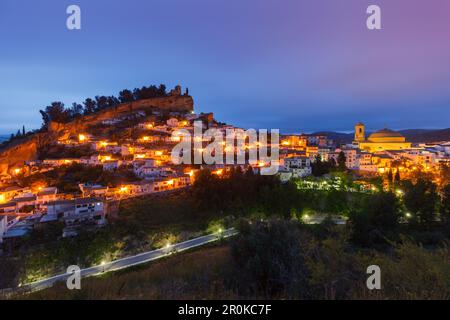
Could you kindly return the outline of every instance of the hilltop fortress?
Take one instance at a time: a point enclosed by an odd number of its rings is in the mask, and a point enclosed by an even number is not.
[[[193,112],[194,108],[194,103],[193,99],[188,93],[182,94],[180,86],[176,86],[167,96],[140,100],[120,104],[116,106],[88,115],[79,118],[69,123],[50,123],[47,132],[43,132],[37,133],[20,141],[14,142],[0,150],[0,175],[5,175],[10,174],[14,167],[21,166],[27,161],[37,160],[39,149],[60,139],[77,133],[86,130],[87,127],[99,124],[106,120],[118,118],[137,111],[142,111],[158,109],[166,111],[189,112]]]

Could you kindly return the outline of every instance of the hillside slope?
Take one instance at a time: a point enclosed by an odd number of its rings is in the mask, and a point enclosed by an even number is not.
[[[100,111],[96,113],[79,118],[74,121],[64,124],[52,123],[48,132],[39,133],[15,142],[10,145],[3,147],[0,151],[0,175],[6,174],[12,170],[15,166],[22,166],[25,161],[36,160],[38,155],[39,148],[49,143],[56,141],[58,138],[65,137],[84,131],[88,126],[92,126],[102,122],[102,121],[125,115],[136,111],[157,109],[169,111],[178,111],[189,112],[193,111],[194,106],[194,102],[192,97],[188,95],[171,95],[171,96],[146,99],[120,104],[114,107]]]

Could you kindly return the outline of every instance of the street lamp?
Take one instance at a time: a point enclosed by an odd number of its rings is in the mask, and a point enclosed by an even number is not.
[[[172,245],[169,241],[165,246],[164,248],[165,248],[167,252],[165,253],[168,255],[169,255],[173,252],[172,251],[171,249]]]
[[[103,260],[101,262],[102,269],[102,273],[106,272],[105,271],[105,268],[106,262],[107,261]]]

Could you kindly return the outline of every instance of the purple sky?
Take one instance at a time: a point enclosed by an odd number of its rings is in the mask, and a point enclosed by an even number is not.
[[[116,94],[124,88],[163,83],[170,87],[179,84],[187,86],[194,97],[197,111],[213,111],[219,120],[246,127],[263,128],[280,128],[284,133],[320,130],[351,130],[355,122],[364,121],[370,130],[386,126],[393,128],[431,128],[450,127],[450,0],[153,0],[149,1],[125,0],[0,0],[0,109],[0,133],[10,133],[25,124],[29,128],[39,128],[41,118],[37,110],[58,99],[69,105],[74,101],[81,102],[87,97]],[[79,4],[82,10],[82,31],[68,31],[65,25],[66,9],[69,4]],[[366,8],[370,3],[381,6],[383,31],[369,31],[366,27]]]

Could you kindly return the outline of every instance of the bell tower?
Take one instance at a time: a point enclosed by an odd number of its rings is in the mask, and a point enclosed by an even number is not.
[[[362,123],[357,123],[355,126],[354,142],[361,142],[365,141],[365,125]]]

